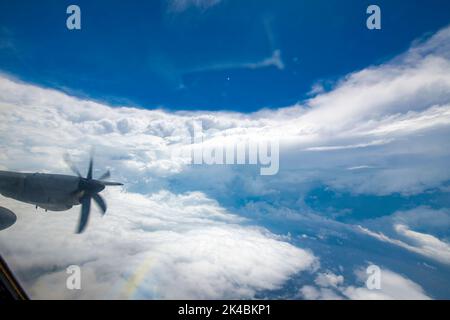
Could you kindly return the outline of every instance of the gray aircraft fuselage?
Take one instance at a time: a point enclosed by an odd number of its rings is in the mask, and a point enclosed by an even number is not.
[[[31,173],[23,173],[4,171],[0,171],[0,192],[3,196],[27,203],[32,204],[47,210],[56,211],[63,211],[72,208],[72,206],[80,204],[80,199],[83,195],[83,192],[78,192],[81,178],[74,176],[55,174]]]

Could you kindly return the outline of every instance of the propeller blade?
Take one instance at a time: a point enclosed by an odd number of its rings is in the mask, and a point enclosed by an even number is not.
[[[96,203],[100,208],[102,211],[103,216],[106,212],[107,208],[107,206],[104,200],[100,195],[95,193],[95,194],[92,195],[92,197]]]
[[[91,202],[91,197],[89,196],[84,196],[81,200],[81,213],[78,227],[77,232],[79,234],[83,232],[87,224],[90,212]]]
[[[65,162],[72,171],[73,172],[78,176],[81,177],[81,174],[77,168],[73,163],[70,158],[68,154],[65,154],[64,156],[64,160]]]
[[[116,182],[102,181],[98,181],[102,184],[106,186],[123,186],[123,184],[121,183]]]
[[[93,157],[91,156],[90,160],[89,167],[87,175],[87,177],[85,177],[89,180],[93,179],[92,178],[93,164]]]
[[[104,180],[108,179],[111,175],[109,170],[107,171],[101,176],[96,180]]]

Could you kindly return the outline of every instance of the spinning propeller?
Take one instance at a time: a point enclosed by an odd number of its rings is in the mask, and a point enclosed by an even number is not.
[[[110,170],[107,171],[97,179],[92,179],[93,167],[93,157],[90,158],[89,167],[86,178],[82,177],[79,171],[73,163],[72,164],[67,155],[65,159],[71,169],[80,178],[78,188],[74,193],[81,195],[79,200],[81,205],[81,213],[77,233],[82,233],[84,230],[87,224],[91,208],[91,200],[93,199],[95,203],[100,207],[103,216],[106,212],[107,206],[103,198],[98,194],[104,190],[106,186],[119,186],[124,185],[121,183],[104,181],[110,177]]]

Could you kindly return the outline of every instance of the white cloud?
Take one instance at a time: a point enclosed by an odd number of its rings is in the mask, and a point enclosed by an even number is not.
[[[326,272],[328,273],[321,273],[316,277],[315,282],[318,285],[322,287],[329,287],[329,286],[333,287],[337,287],[337,286],[342,284],[344,280],[343,276],[341,275],[337,275],[331,272]]]
[[[450,265],[450,245],[448,241],[445,237],[448,233],[450,222],[450,212],[449,208],[433,209],[425,206],[421,206],[407,211],[399,211],[387,216],[369,220],[361,221],[361,225],[358,229],[363,233],[379,240],[402,248],[446,265]],[[439,240],[439,235],[444,238]]]
[[[302,298],[308,300],[341,300],[344,298],[335,292],[337,291],[327,288],[317,288],[313,286],[305,285],[300,289],[300,293]]]
[[[270,67],[274,67],[282,71],[285,67],[281,54],[281,50],[277,49],[272,52],[271,56],[263,58],[257,59],[246,61],[231,61],[225,62],[213,63],[198,67],[187,70],[184,72],[190,73],[201,72],[216,71],[220,71],[234,69],[257,69]]]
[[[332,151],[341,150],[352,149],[363,148],[373,146],[382,145],[390,142],[390,140],[374,140],[376,141],[371,141],[367,143],[356,144],[352,145],[331,146],[311,147],[306,149],[306,151]]]
[[[311,300],[316,300],[320,297],[320,293],[318,289],[313,286],[305,285],[307,286],[303,286],[300,290],[300,293],[304,299]]]
[[[450,244],[431,235],[417,232],[410,230],[407,226],[398,224],[394,226],[397,233],[405,239],[405,241],[391,238],[381,233],[373,232],[366,228],[360,227],[360,230],[364,233],[373,237],[381,241],[396,245],[405,249],[419,254],[448,265],[450,264]]]
[[[107,215],[103,218],[96,212],[92,212],[89,230],[80,236],[73,233],[78,219],[78,208],[62,213],[45,213],[41,210],[36,213],[34,207],[1,197],[1,205],[13,209],[18,215],[18,222],[11,228],[3,231],[0,235],[1,248],[33,298],[160,298],[165,299],[188,298],[203,299],[234,298],[252,298],[260,290],[278,289],[291,275],[310,268],[316,260],[312,253],[295,247],[264,229],[248,225],[242,218],[231,214],[200,193],[177,195],[165,192],[147,196],[111,189],[105,194],[109,207]],[[65,289],[67,275],[65,269],[70,264],[80,264],[82,272],[82,290],[76,292]]]
[[[281,70],[283,70],[285,67],[284,63],[281,57],[281,51],[279,50],[274,50],[271,57],[265,59],[259,62],[255,63],[248,63],[241,65],[244,67],[252,69],[256,69],[261,68],[273,66]]]
[[[390,300],[397,299],[408,300],[426,300],[430,299],[418,284],[401,275],[386,269],[382,269],[381,276],[381,288],[379,289],[370,290],[364,287],[360,287],[350,286],[343,288],[342,293],[350,299],[355,300]],[[361,282],[364,282],[367,276],[361,269],[357,274]]]
[[[369,289],[364,285],[368,275],[361,269],[355,269],[357,280],[362,286],[349,285],[344,285],[344,279],[342,275],[338,275],[331,273],[324,274],[322,273],[318,275],[315,281],[316,286],[306,285],[300,289],[300,296],[305,299],[322,300],[338,300],[342,299],[361,300],[391,300],[395,299],[418,300],[426,300],[430,299],[418,284],[399,274],[387,269],[381,269],[381,289]]]
[[[417,229],[427,232],[434,233],[439,232],[439,233],[447,231],[450,229],[450,209],[446,208],[438,209],[434,209],[427,207],[424,206],[405,211],[400,211],[395,213],[391,216],[387,218],[392,221],[394,225],[400,225],[398,224],[408,225],[410,228]],[[379,221],[382,223],[384,221]]]

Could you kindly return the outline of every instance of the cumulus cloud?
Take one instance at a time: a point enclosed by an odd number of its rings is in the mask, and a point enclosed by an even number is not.
[[[337,275],[331,272],[327,272],[329,273],[321,273],[316,277],[315,282],[318,285],[322,287],[329,287],[329,286],[333,287],[337,287],[337,286],[342,284],[344,280],[343,276],[341,275]]]
[[[428,300],[430,298],[418,284],[399,274],[386,269],[381,269],[381,287],[378,291],[377,289],[371,290],[364,287],[360,287],[350,286],[343,288],[342,293],[350,299],[357,300],[391,300],[395,299],[410,300]],[[362,282],[366,280],[367,276],[364,271],[358,270],[357,273],[359,280]]]
[[[430,299],[419,285],[407,278],[399,274],[387,269],[381,269],[381,287],[378,289],[369,289],[364,285],[368,275],[360,268],[354,271],[361,286],[348,285],[344,285],[344,279],[342,275],[337,275],[333,273],[320,273],[315,280],[316,286],[308,285],[303,286],[300,290],[301,297],[305,299],[322,300],[338,300],[342,299],[361,300],[391,300],[395,299],[418,300],[426,300]]]
[[[212,200],[199,193],[177,195],[167,192],[162,192],[148,196],[112,189],[105,195],[110,209],[105,217],[93,212],[88,231],[80,236],[73,233],[78,219],[78,208],[60,214],[50,214],[35,210],[32,206],[1,198],[2,205],[12,209],[20,215],[18,223],[0,234],[1,248],[33,298],[160,298],[164,299],[185,298],[208,299],[231,298],[253,298],[258,291],[278,289],[290,276],[312,267],[316,259],[312,253],[290,245],[281,238],[264,229],[250,225],[241,218],[228,212]],[[73,264],[80,265],[82,273],[82,291],[71,291],[66,289],[66,267]]]
[[[115,159],[114,164],[118,166],[124,177],[134,177],[139,180],[149,179],[158,184],[166,182],[157,179],[191,171],[190,158],[182,155],[174,156],[174,150],[189,149],[191,145],[194,123],[202,121],[205,139],[211,145],[226,145],[245,140],[279,139],[281,143],[280,176],[298,176],[299,181],[305,181],[303,171],[311,172],[309,180],[320,181],[337,189],[350,190],[355,193],[389,194],[397,192],[407,194],[419,193],[428,188],[437,187],[450,178],[450,171],[447,165],[450,147],[447,137],[450,131],[450,63],[444,49],[443,39],[447,39],[448,29],[444,29],[425,42],[417,45],[401,56],[388,63],[358,71],[344,78],[329,92],[324,92],[306,101],[301,105],[273,110],[264,110],[251,114],[219,112],[185,112],[171,113],[158,110],[144,110],[127,107],[111,108],[106,105],[72,97],[56,91],[29,85],[1,77],[1,131],[4,138],[1,146],[5,159],[1,164],[7,167],[8,161],[18,169],[28,170],[25,159],[29,158],[24,151],[13,151],[15,146],[33,148],[33,156],[42,156],[42,165],[56,167],[43,159],[50,154],[81,145],[97,145],[99,161]],[[358,175],[343,169],[362,165],[379,168],[375,170],[360,170]],[[249,173],[231,166],[230,174],[237,169],[240,175]],[[206,185],[204,190],[215,190],[215,185]]]
[[[299,293],[301,298],[309,300],[341,300],[345,298],[341,293],[344,282],[344,278],[342,275],[338,275],[330,271],[322,273],[318,273],[314,281],[314,285],[305,285],[300,288]]]

